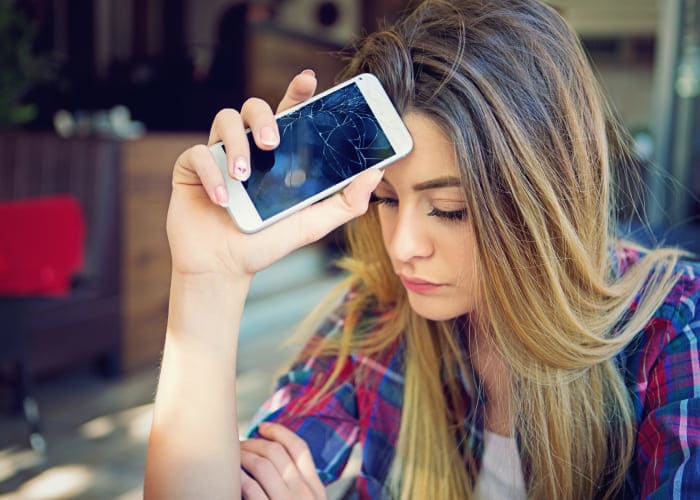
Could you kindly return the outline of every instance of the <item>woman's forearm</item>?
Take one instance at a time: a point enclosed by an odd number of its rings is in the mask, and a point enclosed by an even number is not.
[[[172,279],[167,333],[155,405],[153,424],[148,448],[144,491],[145,499],[176,498],[236,498],[240,495],[239,460],[240,450],[238,436],[235,389],[236,357],[238,333],[243,307],[250,283],[247,279],[228,281],[200,276],[194,277],[182,277],[174,274]]]

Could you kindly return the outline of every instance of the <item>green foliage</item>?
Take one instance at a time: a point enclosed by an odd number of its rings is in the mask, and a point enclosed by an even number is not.
[[[14,0],[0,0],[0,127],[9,127],[27,123],[34,119],[37,113],[36,106],[32,104],[22,103],[23,98],[33,86],[50,78],[51,68],[48,59],[37,55],[34,50],[35,30],[34,26],[16,6]]]

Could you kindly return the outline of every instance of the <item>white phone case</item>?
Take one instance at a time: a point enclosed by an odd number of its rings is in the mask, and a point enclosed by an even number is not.
[[[380,83],[374,75],[364,73],[327,90],[300,104],[275,116],[281,117],[291,113],[349,85],[356,83],[371,111],[394,151],[393,155],[371,166],[370,168],[383,168],[389,164],[405,156],[412,150],[413,142],[407,129]],[[215,143],[210,149],[225,178],[229,197],[228,211],[241,231],[248,233],[256,232],[316,202],[340,190],[352,181],[359,173],[327,188],[263,220],[248,194],[242,182],[232,179],[226,170],[226,154],[221,143]],[[255,165],[250,166],[255,170]]]

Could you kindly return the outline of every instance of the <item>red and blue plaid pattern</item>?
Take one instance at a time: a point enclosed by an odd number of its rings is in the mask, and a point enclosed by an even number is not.
[[[638,430],[634,462],[628,474],[623,497],[673,499],[700,498],[700,351],[697,346],[700,335],[700,268],[697,264],[681,263],[677,268],[680,278],[652,319],[636,338],[618,357],[622,371],[626,378],[636,413]],[[380,356],[371,358],[355,355],[344,361],[331,357],[314,357],[298,362],[279,381],[277,390],[259,411],[249,435],[257,435],[257,424],[262,421],[275,421],[292,429],[308,443],[322,481],[328,484],[339,477],[355,444],[362,444],[362,468],[355,485],[359,498],[388,498],[387,482],[399,431],[403,393],[403,342],[399,341]],[[478,465],[482,448],[482,420],[478,414],[474,421],[464,423],[469,434],[467,441]],[[330,316],[311,342],[319,342],[325,337],[337,335],[343,328],[343,316],[335,314]],[[343,363],[337,385],[313,404],[309,405],[339,361]],[[637,252],[626,250],[618,255],[621,273],[639,258]]]

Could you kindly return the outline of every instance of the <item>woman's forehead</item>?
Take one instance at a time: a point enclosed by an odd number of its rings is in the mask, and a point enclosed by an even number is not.
[[[431,119],[422,114],[416,113],[411,113],[404,116],[404,121],[413,139],[414,145],[412,152],[404,158],[387,167],[384,178],[393,186],[397,183],[414,185],[423,183],[437,178],[454,177],[460,177],[455,156],[455,152],[453,144],[438,125]]]

